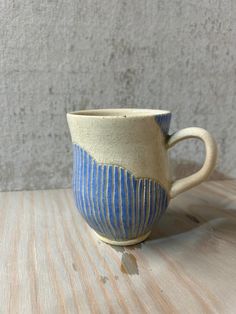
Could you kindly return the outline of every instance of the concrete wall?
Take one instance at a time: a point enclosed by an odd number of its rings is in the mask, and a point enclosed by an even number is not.
[[[217,171],[213,174],[212,178],[236,177],[235,159],[236,153],[236,29],[235,24],[236,2],[232,0],[171,0],[95,0],[91,1],[81,0],[5,0],[0,2],[0,112],[1,116],[0,151],[0,190],[64,187],[70,186],[71,164],[72,158],[70,140],[65,118],[66,111],[88,108],[113,107],[133,107],[166,108],[173,111],[172,131],[188,126],[201,126],[213,133],[219,145],[220,155]],[[173,150],[174,166],[176,175],[184,175],[198,168],[203,159],[203,147],[193,140],[179,145]]]

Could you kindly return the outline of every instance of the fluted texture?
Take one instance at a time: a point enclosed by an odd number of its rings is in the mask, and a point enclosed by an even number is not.
[[[167,194],[160,184],[151,179],[145,178],[137,178],[127,170],[116,165],[99,164],[84,150],[78,144],[73,144],[74,154],[74,164],[73,187],[76,205],[82,215],[91,227],[100,234],[114,240],[125,240],[135,238],[149,231],[155,219],[159,219],[165,210],[168,204],[168,199]]]

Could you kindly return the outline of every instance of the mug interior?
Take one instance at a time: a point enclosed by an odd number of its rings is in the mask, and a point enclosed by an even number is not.
[[[86,116],[91,117],[89,116],[96,117],[106,117],[110,118],[121,117],[125,117],[153,116],[167,114],[171,112],[167,110],[151,109],[139,109],[122,108],[118,109],[98,109],[84,110],[72,112],[68,113],[74,115]]]

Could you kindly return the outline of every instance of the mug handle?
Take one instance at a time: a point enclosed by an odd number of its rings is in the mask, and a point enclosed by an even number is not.
[[[203,141],[205,145],[205,151],[206,151],[204,164],[200,170],[192,175],[175,181],[172,183],[170,191],[170,198],[173,198],[179,194],[199,184],[203,181],[207,179],[207,178],[213,170],[215,166],[217,157],[217,148],[216,143],[214,139],[209,132],[204,129],[197,127],[189,127],[191,128],[186,128],[178,131],[171,135],[170,136],[167,143],[167,150],[179,142],[185,139],[192,138],[197,138]]]

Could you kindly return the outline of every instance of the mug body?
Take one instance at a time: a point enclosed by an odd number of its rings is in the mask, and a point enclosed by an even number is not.
[[[73,165],[73,188],[76,205],[80,213],[91,227],[103,241],[113,244],[122,245],[134,244],[143,241],[150,233],[154,221],[161,218],[168,205],[170,184],[169,180],[168,161],[166,145],[171,117],[171,113],[167,111],[138,109],[102,109],[98,110],[85,110],[66,114],[72,139],[74,156]]]

